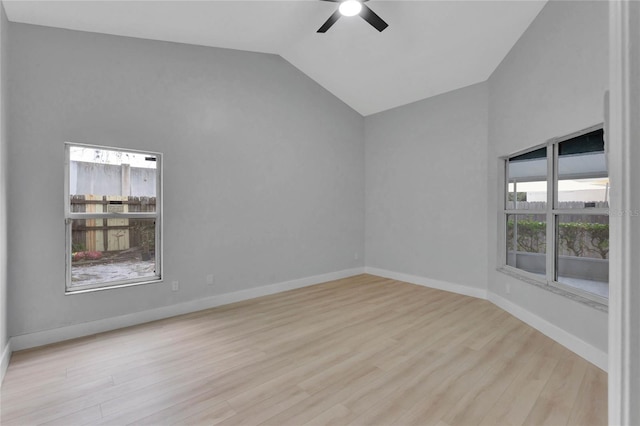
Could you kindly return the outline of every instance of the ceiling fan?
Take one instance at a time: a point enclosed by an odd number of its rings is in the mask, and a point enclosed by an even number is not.
[[[316,32],[320,33],[324,33],[342,16],[352,16],[359,15],[372,26],[381,32],[389,25],[383,20],[367,6],[363,3],[369,0],[320,0],[337,3],[340,3],[339,7]]]

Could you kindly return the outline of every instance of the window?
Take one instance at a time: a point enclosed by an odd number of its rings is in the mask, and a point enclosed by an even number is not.
[[[120,149],[67,143],[65,147],[65,213],[66,235],[66,292],[70,293],[142,284],[161,280],[161,154]]]
[[[529,278],[600,303],[606,303],[608,298],[609,204],[609,184],[602,127],[598,127],[566,137],[553,140],[542,146],[505,159],[505,190],[503,216],[504,224],[504,251],[503,266]]]
[[[544,276],[546,271],[546,216],[547,194],[547,146],[507,159],[508,183],[507,188],[506,211],[511,212],[506,215],[507,235],[507,250],[508,254],[506,264],[532,273]]]

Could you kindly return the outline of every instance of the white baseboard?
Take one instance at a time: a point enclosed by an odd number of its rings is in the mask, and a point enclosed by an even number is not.
[[[3,380],[8,367],[12,352],[12,339],[10,338],[7,343],[3,349],[0,361],[0,387],[2,386]]]
[[[608,367],[608,357],[607,353],[582,340],[570,333],[506,299],[494,293],[489,293],[488,300],[494,304],[547,336],[578,355],[606,372]]]
[[[369,267],[361,267],[308,277],[230,293],[223,294],[140,312],[43,331],[12,337],[2,352],[2,358],[0,364],[0,384],[7,369],[12,351],[26,349],[121,328],[232,303],[344,278],[365,273],[482,299],[487,299],[497,306],[536,329],[573,352],[607,372],[608,354],[553,324],[494,293],[488,293],[486,290],[418,276]]]
[[[365,273],[382,277],[410,283],[427,287],[446,291],[473,297],[483,299],[487,299],[487,292],[485,289],[481,289],[434,279],[418,276],[397,272],[371,267],[365,267]]]
[[[361,267],[297,279],[293,280],[209,297],[125,315],[48,330],[11,337],[11,347],[13,351],[21,350],[94,334],[188,313],[194,312],[214,307],[309,286],[352,276],[364,273],[365,268]]]

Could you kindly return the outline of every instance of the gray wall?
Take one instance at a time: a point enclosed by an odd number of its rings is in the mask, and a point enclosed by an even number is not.
[[[10,293],[9,334],[13,336],[139,311],[233,291],[362,266],[364,245],[364,126],[362,117],[278,56],[78,32],[10,23],[9,101],[10,139],[9,237]],[[164,283],[64,297],[63,163],[65,141],[164,152]],[[180,292],[171,292],[169,282],[180,280]],[[206,286],[205,275],[215,274],[215,286]]]
[[[487,274],[486,236],[487,208],[486,204],[487,184],[487,86],[483,83],[424,100],[365,118],[366,152],[366,266],[378,268],[485,289]]]
[[[544,142],[553,137],[565,135],[604,121],[603,97],[608,83],[608,10],[606,2],[554,1],[548,3],[494,73],[489,80],[489,127],[488,222],[488,243],[484,250],[489,254],[489,268],[488,281],[490,290],[606,352],[607,348],[607,314],[515,279],[496,271],[498,244],[499,168],[498,158]],[[506,294],[506,284],[510,284],[511,294]]]
[[[7,182],[8,178],[7,167],[8,162],[7,157],[7,148],[8,142],[6,120],[6,96],[7,86],[6,82],[7,72],[7,45],[8,47],[7,34],[8,22],[5,14],[4,7],[0,3],[0,356],[3,352],[8,342],[8,338],[7,321],[8,317],[7,306],[7,288],[8,286],[7,275]]]

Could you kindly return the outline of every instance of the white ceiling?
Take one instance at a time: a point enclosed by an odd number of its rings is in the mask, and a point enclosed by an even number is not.
[[[9,21],[78,30],[276,54],[281,56],[360,113],[365,116],[486,80],[544,6],[546,0],[524,1],[454,1],[413,1],[373,0],[366,4],[390,25],[381,34],[358,16],[350,18],[343,17],[324,35],[315,32],[336,8],[337,4],[318,0],[258,1],[46,1],[3,0]]]

